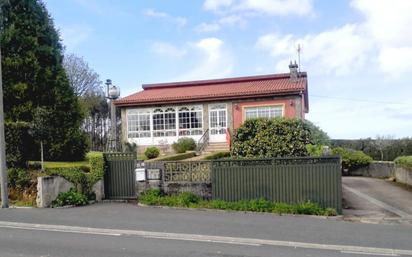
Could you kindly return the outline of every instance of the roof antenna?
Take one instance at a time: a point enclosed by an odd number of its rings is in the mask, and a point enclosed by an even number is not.
[[[301,52],[302,50],[300,42],[297,46],[296,51],[297,49],[298,59],[298,71],[300,74],[301,70]]]

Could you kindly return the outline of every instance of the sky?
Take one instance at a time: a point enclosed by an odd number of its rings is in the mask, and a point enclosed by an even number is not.
[[[412,137],[412,84],[409,75],[412,71],[412,14],[412,0],[406,0],[177,0],[45,0],[46,6],[58,29],[66,52],[82,56],[103,80],[110,78],[121,90],[123,97],[141,90],[141,84],[268,74],[287,72],[289,60],[298,60],[297,45],[301,46],[301,70],[308,73],[310,110],[306,117],[327,132],[332,138],[349,139],[373,137],[380,135],[396,137]]]

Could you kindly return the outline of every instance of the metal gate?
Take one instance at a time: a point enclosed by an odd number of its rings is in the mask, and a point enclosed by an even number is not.
[[[106,169],[105,170],[104,180],[105,192],[105,199],[134,199],[136,196],[135,184],[136,178],[135,170],[136,162],[136,158],[134,154],[126,153],[105,153],[104,156]]]

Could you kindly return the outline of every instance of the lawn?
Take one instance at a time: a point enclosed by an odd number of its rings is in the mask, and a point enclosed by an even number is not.
[[[44,162],[44,165],[46,169],[63,168],[80,167],[85,166],[89,167],[89,162],[87,161],[80,161],[76,162]],[[32,164],[36,163],[40,163],[40,161],[31,161],[28,163]]]

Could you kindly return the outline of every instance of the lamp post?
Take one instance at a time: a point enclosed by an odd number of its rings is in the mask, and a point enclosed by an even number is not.
[[[2,203],[1,208],[8,208],[8,188],[6,160],[5,143],[4,124],[4,120],[3,97],[2,77],[1,62],[1,44],[0,47],[0,175],[1,199]],[[0,8],[0,36],[2,35],[3,27],[3,11],[2,13],[3,2]]]
[[[106,98],[109,99],[109,105],[111,117],[111,128],[107,147],[107,151],[110,152],[114,152],[117,150],[116,135],[116,108],[114,104],[114,100],[118,99],[120,95],[120,88],[119,88],[114,85],[112,85],[112,81],[109,79],[107,79],[105,85],[106,83],[107,89],[107,94]]]

